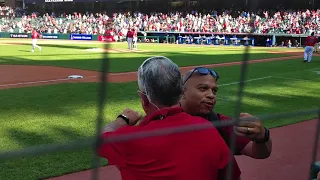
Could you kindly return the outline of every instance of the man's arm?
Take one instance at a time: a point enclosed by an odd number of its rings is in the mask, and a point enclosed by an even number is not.
[[[110,123],[109,123],[103,128],[102,133],[103,134],[109,132],[113,132],[122,127],[130,125],[134,125],[138,122],[137,121],[141,119],[141,116],[139,112],[135,111],[132,110],[127,108],[121,113],[122,117],[116,117],[118,118],[114,121]]]
[[[129,125],[135,125],[136,123],[141,117],[140,113],[137,112],[129,109],[125,109],[121,114],[125,117],[120,117],[120,116],[113,122],[109,123],[104,127],[102,131],[101,138],[102,140],[122,134],[128,131],[125,127],[130,128]],[[126,149],[126,146],[122,143],[123,144],[115,143],[102,143],[97,150],[98,155],[100,156],[108,159],[108,163],[113,165],[124,166],[125,164],[124,157],[123,159],[125,153],[124,149]],[[121,131],[120,127],[124,127],[125,128]]]
[[[257,159],[264,159],[268,158],[271,154],[272,150],[272,141],[270,138],[266,143],[260,144],[253,142],[254,141],[249,142],[241,152],[241,154]]]
[[[113,132],[120,128],[121,127],[128,126],[128,125],[125,120],[119,117],[120,118],[118,118],[114,121],[110,123],[109,123],[103,128],[102,133],[103,134],[109,132]]]

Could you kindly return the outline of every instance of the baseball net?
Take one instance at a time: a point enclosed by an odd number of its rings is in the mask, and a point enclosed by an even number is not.
[[[102,55],[100,84],[99,89],[97,106],[98,110],[96,121],[96,136],[64,144],[53,144],[30,147],[19,150],[4,152],[0,152],[0,160],[8,160],[30,156],[36,156],[44,154],[61,152],[91,147],[95,150],[103,143],[111,143],[123,141],[128,141],[134,139],[153,136],[167,135],[172,133],[176,133],[199,130],[201,129],[210,128],[210,127],[201,125],[199,126],[182,126],[179,128],[151,131],[153,132],[143,132],[113,137],[101,142],[100,136],[103,125],[104,111],[107,100],[106,96],[108,91],[107,84],[108,76],[105,75],[108,73],[109,65],[108,52],[104,52]],[[242,110],[243,103],[242,102],[246,79],[250,49],[250,46],[246,46],[243,56],[241,67],[241,72],[240,76],[236,103],[234,105],[234,111],[232,120],[227,122],[215,121],[212,125],[219,127],[234,125],[239,121],[239,115]],[[261,121],[283,118],[288,118],[313,114],[318,114],[318,121],[313,148],[312,161],[309,166],[312,167],[316,161],[317,145],[319,140],[320,126],[320,109],[311,109],[288,113],[281,113],[258,116]],[[95,154],[92,159],[92,180],[98,179],[98,169],[100,166],[100,157]],[[235,138],[236,136],[233,132],[230,142],[231,153],[235,151]],[[249,6],[249,10],[252,11],[256,10],[257,4],[258,1],[250,1]],[[232,164],[229,164],[227,180],[231,180]],[[108,44],[105,44],[105,49],[109,49]],[[252,32],[248,34],[250,36]]]

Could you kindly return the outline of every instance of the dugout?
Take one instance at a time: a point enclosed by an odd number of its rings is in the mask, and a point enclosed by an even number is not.
[[[179,40],[179,37],[187,37],[192,36],[194,40],[189,44],[206,44],[204,43],[198,43],[197,40],[198,37],[206,37],[210,38],[212,36],[216,36],[225,37],[229,42],[225,44],[219,40],[219,44],[224,45],[233,45],[232,38],[237,38],[241,41],[236,45],[246,45],[243,39],[247,37],[251,41],[250,39],[254,39],[254,42],[249,42],[250,45],[266,47],[268,38],[271,42],[270,46],[271,45],[275,46],[286,46],[290,39],[291,47],[300,47],[305,45],[305,40],[308,35],[304,34],[258,34],[236,33],[218,33],[184,32],[186,33],[180,32],[157,32],[147,31],[145,37],[150,39],[150,43],[152,39],[157,43],[177,43],[177,40]],[[139,31],[138,35],[141,39],[145,36]],[[212,44],[217,44],[217,43],[212,42]],[[141,42],[145,42],[142,39]],[[282,45],[282,41],[284,44]],[[182,42],[185,43],[187,42]]]

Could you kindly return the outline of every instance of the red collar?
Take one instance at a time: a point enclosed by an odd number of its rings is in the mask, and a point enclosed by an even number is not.
[[[183,112],[183,109],[180,107],[173,107],[175,108],[169,107],[171,108],[164,108],[157,111],[150,115],[145,116],[143,120],[140,122],[139,126],[143,126],[146,125],[152,121],[157,120],[162,120],[169,116],[170,116]]]

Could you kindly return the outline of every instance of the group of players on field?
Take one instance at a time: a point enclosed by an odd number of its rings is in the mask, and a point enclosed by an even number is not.
[[[308,62],[310,63],[312,59],[312,54],[315,53],[313,52],[318,53],[320,44],[318,39],[320,38],[320,37],[315,36],[314,32],[309,36],[308,36],[305,42],[304,61],[302,62]],[[128,49],[137,49],[137,41],[138,39],[137,34],[137,30],[135,29],[129,29],[127,35]],[[41,47],[37,45],[37,39],[41,38],[41,34],[35,29],[34,28],[31,35],[32,39],[32,52],[34,52],[35,48],[38,48],[40,52],[42,49]]]

